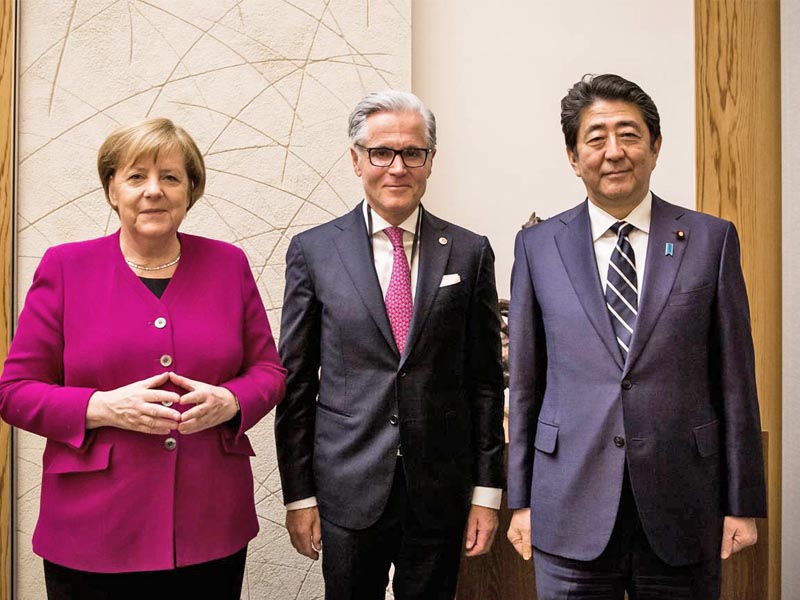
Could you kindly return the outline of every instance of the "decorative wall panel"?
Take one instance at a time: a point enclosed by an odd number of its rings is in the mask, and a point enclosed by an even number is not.
[[[370,90],[410,87],[410,0],[26,0],[20,3],[19,59],[17,300],[20,308],[34,270],[47,246],[105,235],[117,230],[118,220],[107,204],[94,167],[98,146],[113,128],[150,116],[167,116],[191,132],[206,157],[209,177],[205,196],[191,211],[181,230],[230,241],[246,250],[274,329],[278,329],[283,289],[284,253],[293,234],[346,212],[361,198],[361,187],[349,164],[346,117],[353,105]],[[293,550],[282,524],[284,517],[270,416],[252,432],[257,509],[262,531],[251,544],[243,597],[280,600],[322,598],[321,570]],[[44,598],[40,561],[31,552],[31,538],[37,517],[43,440],[21,432],[16,439],[16,582],[18,599]]]

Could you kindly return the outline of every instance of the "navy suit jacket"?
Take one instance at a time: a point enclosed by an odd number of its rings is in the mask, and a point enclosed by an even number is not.
[[[531,507],[533,545],[545,552],[578,560],[598,558],[608,543],[617,513],[626,463],[644,531],[655,552],[669,564],[680,565],[718,557],[724,515],[763,517],[767,509],[748,302],[740,262],[738,235],[732,223],[667,203],[654,195],[645,276],[628,361],[622,363],[596,266],[587,202],[522,232],[517,236],[510,311],[510,412],[509,507]],[[666,253],[666,243],[673,244],[673,254]]]
[[[494,256],[487,239],[423,212],[419,244],[419,265],[413,317],[404,354],[399,353],[392,334],[373,260],[361,203],[349,214],[295,236],[287,252],[286,283],[279,350],[288,373],[286,398],[276,416],[276,443],[285,503],[316,495],[323,518],[345,527],[358,530],[372,525],[383,512],[393,481],[398,447],[402,447],[404,472],[412,509],[427,527],[462,526],[474,486],[503,487],[503,384],[500,357],[500,325],[494,275]],[[460,282],[440,288],[444,274],[459,274]]]

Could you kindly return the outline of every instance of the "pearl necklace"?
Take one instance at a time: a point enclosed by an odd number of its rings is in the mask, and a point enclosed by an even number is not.
[[[171,267],[175,265],[180,261],[181,257],[180,251],[175,258],[168,262],[164,264],[157,266],[147,266],[138,264],[126,258],[125,257],[125,261],[131,268],[143,271],[157,271],[165,269]]]

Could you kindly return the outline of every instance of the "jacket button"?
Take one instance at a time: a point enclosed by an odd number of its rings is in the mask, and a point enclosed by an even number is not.
[[[160,357],[160,362],[161,366],[165,367],[169,367],[172,364],[173,360],[171,356],[167,354],[165,354]]]
[[[632,387],[632,383],[629,379],[625,378],[627,379],[623,379],[621,383],[621,387],[626,390],[630,390]]]
[[[171,401],[162,401],[161,404],[166,407],[171,407],[173,404],[173,402]]]
[[[614,439],[614,443],[616,447],[621,448],[625,445],[625,441],[623,437],[621,436],[615,436]]]
[[[401,378],[405,378],[407,376],[407,372],[406,371],[402,371],[400,374]]]
[[[165,318],[161,317],[158,317],[154,322],[154,326],[159,329],[163,329],[166,325],[167,322]]]
[[[177,443],[175,439],[171,437],[169,437],[164,441],[164,445],[167,450],[169,451],[173,451],[177,447]]]
[[[397,425],[399,421],[397,415],[391,415],[389,421],[392,426],[396,426]]]

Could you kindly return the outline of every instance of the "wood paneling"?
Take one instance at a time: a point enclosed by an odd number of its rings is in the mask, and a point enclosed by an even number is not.
[[[0,361],[4,360],[8,349],[11,327],[11,285],[12,243],[13,137],[14,39],[14,8],[12,0],[3,0],[0,6],[0,231]],[[11,587],[11,464],[10,427],[0,420],[0,600],[9,600]]]
[[[699,210],[731,220],[736,224],[741,238],[743,268],[749,292],[756,357],[756,368],[763,429],[769,432],[769,557],[768,594],[762,591],[764,599],[780,600],[781,440],[781,132],[780,113],[780,0],[695,0],[697,172],[697,201]]]

